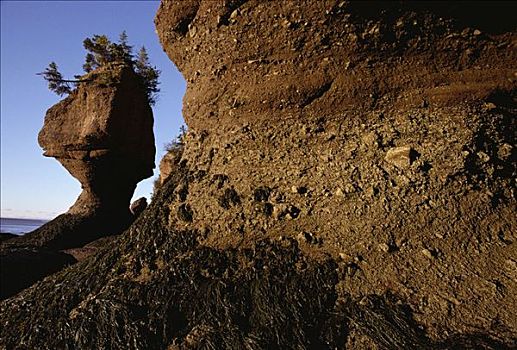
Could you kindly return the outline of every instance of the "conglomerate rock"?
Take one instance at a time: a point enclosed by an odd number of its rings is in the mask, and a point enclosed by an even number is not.
[[[283,348],[344,349],[442,349],[457,348],[506,349],[517,347],[517,241],[515,138],[517,37],[509,5],[402,2],[294,1],[205,1],[163,1],[156,17],[156,28],[164,49],[188,81],[183,113],[189,129],[180,158],[148,209],[123,235],[96,256],[58,274],[2,303],[2,344],[72,348],[165,348],[276,349]],[[51,318],[46,315],[48,305],[56,305]],[[8,333],[6,325],[17,328],[17,333]]]

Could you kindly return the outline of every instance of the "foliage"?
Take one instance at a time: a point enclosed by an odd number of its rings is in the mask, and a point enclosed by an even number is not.
[[[175,164],[179,165],[183,152],[185,141],[185,136],[187,132],[187,128],[183,124],[179,130],[178,136],[176,136],[173,140],[163,146],[166,154],[172,154],[174,158],[170,160]],[[153,198],[155,197],[162,185],[160,175],[154,180],[153,193]],[[176,167],[178,172],[181,167]]]
[[[178,136],[164,146],[164,150],[167,152],[173,152],[182,149],[184,145],[184,139],[186,135],[187,131],[187,128],[183,125],[181,125],[179,131]]]
[[[61,96],[65,94],[69,94],[72,90],[71,86],[69,81],[64,80],[62,74],[58,71],[58,67],[55,62],[51,62],[44,72],[38,73],[38,75],[42,75],[44,79],[48,82],[48,86],[50,90]]]
[[[138,54],[137,58],[135,62],[135,67],[136,73],[140,75],[145,83],[147,95],[150,103],[153,104],[156,102],[156,95],[160,90],[158,87],[159,82],[158,81],[160,71],[150,65],[148,55],[146,50],[143,45]]]
[[[152,105],[156,102],[157,93],[160,91],[158,78],[161,72],[150,64],[148,55],[145,46],[141,48],[136,58],[134,58],[133,51],[133,47],[129,45],[127,33],[124,31],[120,34],[118,42],[113,42],[105,35],[96,35],[86,38],[83,42],[83,46],[87,52],[83,69],[85,73],[89,73],[94,70],[110,63],[121,63],[132,67],[141,79],[142,83],[145,88],[149,103]],[[74,86],[80,83],[88,81],[80,76],[75,76],[76,80],[65,80],[59,71],[55,62],[51,62],[44,72],[39,73],[49,84],[49,89],[61,96],[65,94],[69,94],[72,90],[72,83]]]

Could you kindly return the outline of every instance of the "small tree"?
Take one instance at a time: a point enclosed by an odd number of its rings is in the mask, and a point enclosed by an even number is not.
[[[44,72],[38,73],[38,75],[42,75],[44,79],[48,82],[48,88],[52,91],[61,96],[65,94],[69,94],[72,90],[70,86],[70,82],[63,79],[62,74],[58,71],[58,67],[55,62],[51,62]]]
[[[129,45],[128,41],[128,37],[126,31],[124,30],[119,36],[119,40],[118,44],[114,44],[112,49],[115,53],[114,55],[116,58],[128,63],[132,63],[133,59],[132,46]]]
[[[105,35],[95,35],[91,38],[86,38],[83,42],[84,47],[93,57],[87,55],[87,62],[89,57],[93,69],[112,61],[110,51],[110,47],[112,44],[108,37]]]
[[[83,41],[83,45],[87,52],[83,66],[83,70],[88,73],[109,63],[118,62],[125,64],[133,68],[136,74],[140,77],[147,94],[148,101],[152,106],[156,101],[157,93],[161,90],[158,88],[159,82],[158,80],[160,72],[157,68],[150,65],[148,55],[145,46],[141,48],[135,61],[132,47],[128,42],[128,38],[127,34],[124,30],[120,35],[117,43],[112,42],[106,35],[96,35]],[[38,74],[43,76],[49,83],[49,89],[55,92],[61,96],[72,91],[71,85],[76,85],[90,80],[83,79],[78,74],[74,77],[78,80],[64,80],[56,65],[53,61],[44,72]]]
[[[145,86],[148,99],[151,104],[154,104],[156,101],[157,94],[160,90],[158,87],[159,83],[158,79],[161,72],[155,67],[152,67],[149,62],[148,53],[143,45],[138,54],[137,58],[135,62],[135,68],[136,72],[142,79],[144,86]]]
[[[95,56],[91,53],[87,53],[86,55],[85,62],[83,65],[83,70],[87,73],[91,72],[94,69],[98,67],[98,65],[95,59]]]

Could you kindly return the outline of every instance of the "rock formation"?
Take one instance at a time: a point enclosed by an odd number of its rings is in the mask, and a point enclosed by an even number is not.
[[[155,22],[163,47],[188,82],[183,111],[189,130],[182,158],[191,170],[201,174],[188,182],[188,196],[171,203],[170,210],[180,219],[172,227],[187,227],[208,233],[202,244],[219,249],[250,245],[259,239],[297,238],[303,251],[312,256],[331,254],[344,269],[337,288],[343,296],[393,293],[409,303],[430,335],[439,339],[446,332],[489,330],[496,321],[505,325],[509,335],[517,332],[516,237],[517,227],[515,197],[515,97],[517,58],[515,26],[504,21],[504,9],[456,7],[444,4],[403,3],[396,8],[390,3],[332,1],[226,2],[195,1],[162,3]],[[499,156],[509,149],[512,156]],[[485,19],[492,14],[494,23]]]
[[[1,254],[2,264],[2,286],[0,296],[3,298],[75,261],[74,258],[58,251],[65,249],[79,248],[99,238],[119,233],[126,229],[135,218],[128,207],[137,183],[153,174],[155,150],[153,128],[153,115],[144,90],[139,79],[130,67],[119,64],[109,64],[88,74],[84,79],[88,80],[66,98],[52,107],[47,112],[44,125],[39,135],[39,142],[47,157],[54,157],[81,183],[83,191],[68,212],[59,216],[38,229],[23,236],[7,240],[2,246]],[[33,265],[38,259],[45,260],[45,264],[40,263],[37,270]],[[16,272],[27,271],[22,281]]]
[[[110,65],[90,74],[89,79],[98,80],[109,72],[120,84],[100,88],[99,84],[88,84],[80,88],[72,95],[49,109],[45,118],[45,122],[38,138],[39,143],[44,150],[44,156],[56,158],[81,184],[83,191],[68,213],[86,216],[98,212],[108,212],[115,218],[129,217],[129,204],[137,183],[153,175],[155,148],[154,144],[152,111],[143,92],[136,74],[127,66],[116,66]]]
[[[145,197],[141,197],[133,202],[130,207],[130,210],[133,215],[135,218],[139,216],[146,208],[148,205],[147,200]]]
[[[17,324],[17,335],[2,330],[2,341],[7,347],[20,343],[67,348],[222,348],[408,349],[459,348],[503,349],[517,347],[517,275],[515,175],[517,37],[514,22],[505,6],[430,3],[352,2],[337,0],[289,1],[162,1],[155,23],[163,48],[188,81],[183,113],[189,128],[181,158],[163,166],[170,174],[148,209],[124,235],[92,259],[62,272],[2,303],[0,324]],[[50,320],[47,316],[48,300],[57,305]],[[497,15],[496,24],[484,18]]]

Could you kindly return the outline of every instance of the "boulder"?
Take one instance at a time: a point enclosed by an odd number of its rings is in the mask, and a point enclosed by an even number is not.
[[[147,200],[145,197],[141,197],[133,202],[130,207],[130,210],[132,214],[136,217],[137,217],[146,209],[147,205],[148,205]]]

